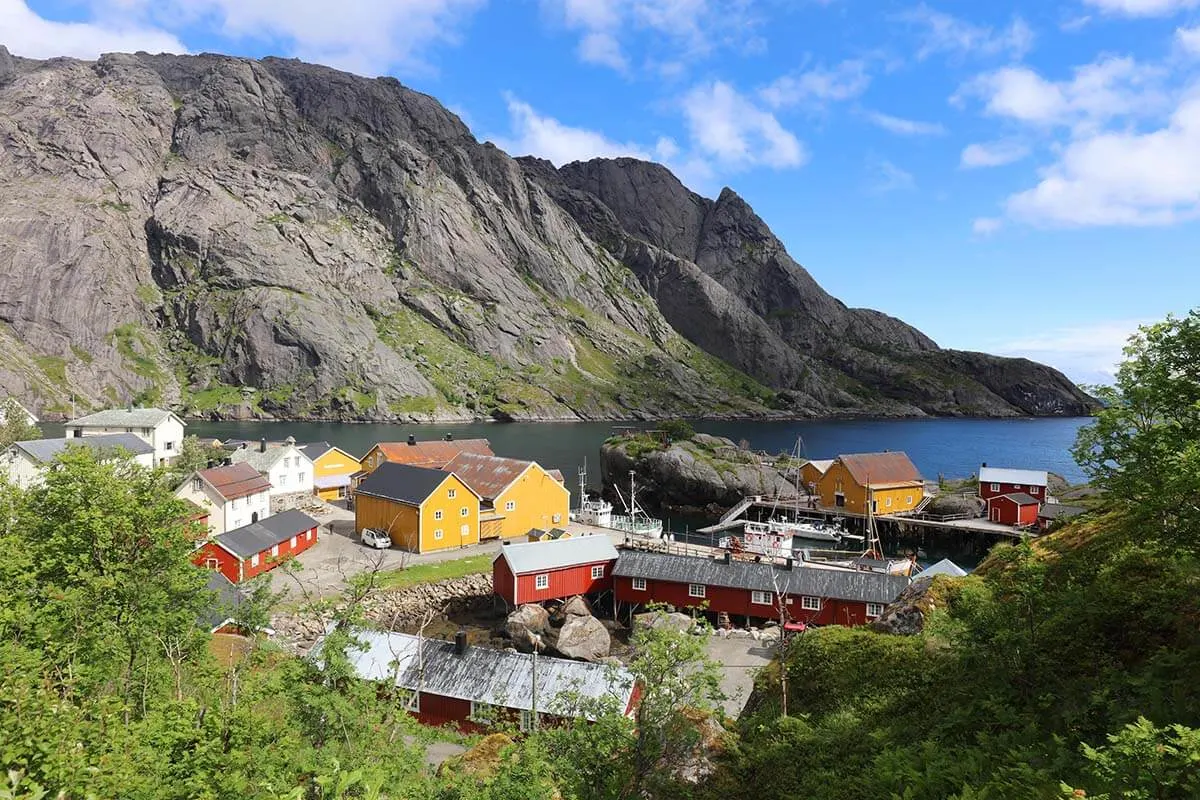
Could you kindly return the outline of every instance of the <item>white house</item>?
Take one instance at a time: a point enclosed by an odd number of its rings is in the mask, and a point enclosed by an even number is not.
[[[39,482],[48,464],[71,446],[84,446],[106,455],[120,453],[143,467],[154,467],[154,452],[152,447],[138,436],[123,433],[87,437],[83,439],[67,438],[32,440],[12,443],[0,456],[0,468],[15,485],[26,488]]]
[[[257,447],[245,445],[231,452],[230,459],[236,464],[249,464],[270,481],[273,504],[276,511],[284,510],[285,506],[291,508],[301,495],[312,496],[314,489],[314,466],[312,460],[297,446],[294,437],[289,437],[282,445],[268,444],[264,438]]]
[[[5,424],[8,420],[8,413],[11,408],[18,414],[24,417],[26,421],[29,425],[37,425],[39,422],[39,418],[26,408],[14,398],[9,398],[0,402],[0,424]]]
[[[184,481],[174,493],[177,497],[191,501],[208,512],[211,534],[216,535],[251,524],[271,515],[270,498],[270,483],[251,466],[243,463],[209,468],[195,472]]]
[[[138,408],[130,407],[126,409],[109,409],[69,421],[65,424],[66,436],[75,438],[116,433],[130,433],[140,437],[154,448],[155,464],[168,464],[178,456],[182,445],[186,423],[172,412],[155,408]]]

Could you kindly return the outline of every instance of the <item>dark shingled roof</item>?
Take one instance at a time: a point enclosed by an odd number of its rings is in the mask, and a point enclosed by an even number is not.
[[[999,496],[1010,500],[1020,506],[1035,505],[1040,503],[1040,501],[1026,493],[1022,492],[1016,492]]]
[[[154,452],[154,448],[148,444],[137,435],[124,433],[79,437],[72,437],[14,442],[15,446],[24,451],[35,461],[42,463],[52,460],[69,448],[75,446],[88,448],[99,453],[123,449],[133,456],[143,455]]]
[[[209,631],[215,630],[229,620],[235,617],[241,605],[245,601],[245,597],[239,587],[231,582],[220,571],[212,570],[206,586],[207,591],[214,593],[213,601],[201,612],[198,622]]]
[[[731,563],[702,557],[671,555],[653,552],[621,550],[614,571],[615,576],[774,592],[775,584],[773,577],[777,578],[780,590],[786,594],[885,604],[892,602],[909,583],[908,577],[873,572],[822,568],[797,565],[791,570],[778,566],[736,560]]]
[[[300,511],[293,509],[261,519],[257,522],[232,530],[214,537],[216,542],[226,549],[244,559],[266,550],[318,525],[317,521]]]
[[[893,452],[839,455],[837,460],[842,462],[858,485],[862,486],[914,482],[922,482],[922,478],[918,470],[905,453],[898,451]]]
[[[412,466],[388,461],[383,463],[367,476],[359,485],[356,494],[376,497],[418,507],[434,490],[450,477],[450,473],[437,469]]]

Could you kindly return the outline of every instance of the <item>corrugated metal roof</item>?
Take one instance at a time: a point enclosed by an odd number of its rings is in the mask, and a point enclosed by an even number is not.
[[[935,563],[918,574],[913,578],[920,578],[931,577],[937,575],[944,575],[952,577],[965,577],[968,573],[948,558]]]
[[[922,478],[918,470],[905,453],[898,451],[891,452],[839,455],[837,460],[843,463],[857,484],[864,487],[868,485],[921,483]]]
[[[444,466],[444,470],[455,474],[475,491],[483,499],[493,501],[527,469],[535,462],[470,453],[459,453]]]
[[[393,462],[385,462],[368,475],[357,488],[356,494],[378,497],[410,505],[418,506],[449,477],[449,474],[438,469],[412,466]]]
[[[123,449],[133,456],[154,453],[154,448],[135,434],[119,433],[92,436],[34,440],[15,442],[14,445],[26,453],[36,462],[43,463],[54,459],[69,447],[80,446],[96,451]]]
[[[251,465],[244,463],[239,463],[226,466],[214,467],[199,471],[195,474],[208,483],[226,500],[231,500],[270,490],[270,482]]]
[[[1048,485],[1048,475],[1047,471],[985,467],[980,467],[979,477],[980,483],[1004,483],[1044,487]]]
[[[72,420],[65,423],[66,427],[155,427],[165,420],[175,415],[171,411],[155,408],[137,408],[125,409],[109,409],[101,411]],[[182,419],[176,418],[180,423],[186,425]]]
[[[533,542],[504,544],[497,558],[505,558],[511,571],[517,575],[565,568],[570,566],[617,560],[618,552],[606,534]]]
[[[362,648],[350,648],[348,656],[358,676],[366,680],[393,681],[400,688],[514,709],[533,710],[533,656],[470,645],[462,656],[454,654],[454,643],[400,633],[363,630],[354,633]],[[537,660],[537,689],[538,711],[563,716],[587,716],[571,712],[579,701],[594,701],[612,697],[623,712],[627,708],[633,691],[633,675],[621,667],[539,656]],[[313,647],[312,657],[319,657],[323,639]]]
[[[617,576],[774,592],[776,579],[782,592],[788,594],[865,602],[890,603],[909,583],[908,577],[864,571],[804,567],[799,562],[790,570],[780,566],[736,560],[729,564],[709,558],[630,550],[621,550],[613,574]]]
[[[327,489],[350,486],[351,478],[349,474],[342,474],[340,475],[319,476],[314,478],[314,486],[319,489]]]
[[[470,452],[489,456],[494,454],[487,439],[475,439],[418,441],[412,444],[405,442],[381,442],[376,445],[388,462],[440,469],[461,452]]]
[[[216,536],[214,540],[231,552],[243,558],[247,558],[253,555],[264,551],[318,525],[317,521],[300,511],[293,509],[263,518],[258,521]]]

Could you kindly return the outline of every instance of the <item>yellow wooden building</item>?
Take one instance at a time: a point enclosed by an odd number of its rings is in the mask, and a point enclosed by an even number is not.
[[[867,454],[839,455],[816,482],[817,492],[822,506],[858,514],[872,513],[880,516],[911,511],[921,504],[924,497],[924,484],[920,474],[905,453],[899,451]]]
[[[801,486],[811,494],[815,494],[817,490],[816,488],[821,478],[833,463],[833,460],[809,460],[800,467]]]
[[[299,448],[313,463],[314,493],[322,500],[329,502],[345,499],[351,483],[351,476],[360,469],[360,460],[328,442],[314,442]]]
[[[387,531],[394,546],[416,553],[424,553],[461,547],[479,543],[480,497],[455,474],[441,470],[384,462],[360,483],[355,494],[355,510],[356,534],[368,527]]]
[[[480,531],[481,539],[510,539],[528,536],[532,529],[546,530],[566,524],[569,511],[570,493],[560,480],[535,462],[464,452],[454,457],[444,468],[459,477],[479,495],[482,501]]]

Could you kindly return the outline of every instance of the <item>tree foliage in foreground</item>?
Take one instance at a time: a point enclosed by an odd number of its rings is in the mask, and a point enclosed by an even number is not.
[[[40,429],[35,425],[30,423],[24,411],[15,399],[9,398],[1,401],[0,414],[0,450],[7,449],[13,442],[34,440],[42,438]]]

